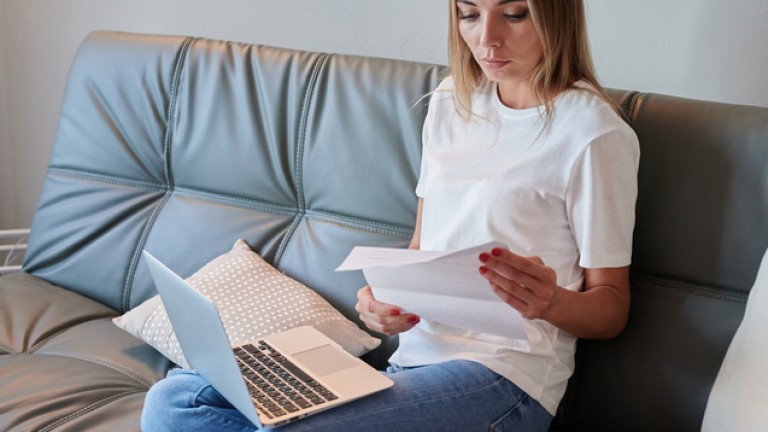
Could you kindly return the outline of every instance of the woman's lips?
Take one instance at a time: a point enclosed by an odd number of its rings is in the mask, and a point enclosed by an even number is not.
[[[482,63],[489,69],[497,69],[503,67],[509,63],[509,61],[508,60],[504,60],[492,58],[484,58],[483,60],[482,58]]]

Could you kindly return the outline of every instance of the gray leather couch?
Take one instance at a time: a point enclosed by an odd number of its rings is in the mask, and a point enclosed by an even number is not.
[[[365,282],[360,274],[332,271],[355,244],[405,247],[412,232],[416,203],[413,192],[419,171],[421,126],[427,103],[422,99],[446,73],[446,67],[390,60],[307,52],[190,38],[98,32],[87,37],[72,64],[48,171],[33,224],[23,272],[0,277],[0,431],[136,431],[146,390],[172,366],[148,346],[114,326],[111,319],[155,294],[140,252],[145,247],[185,277],[242,238],[284,272],[312,287],[354,320],[355,290]],[[612,341],[580,341],[577,367],[553,429],[563,431],[698,431],[707,399],[724,354],[742,316],[746,298],[768,239],[768,109],[689,100],[631,91],[612,90],[640,139],[642,149],[632,283],[632,311],[627,331]],[[381,347],[365,358],[380,367],[398,341],[387,337]]]

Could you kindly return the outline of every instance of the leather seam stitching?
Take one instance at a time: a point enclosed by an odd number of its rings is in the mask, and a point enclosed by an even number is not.
[[[43,346],[48,343],[52,339],[66,331],[62,331],[53,336],[48,338],[43,342],[36,344],[34,350],[31,348],[23,353],[15,353],[18,355],[30,355],[54,357],[68,358],[99,365],[105,367],[121,374],[135,381],[140,384],[144,385],[148,388],[152,386],[152,382],[144,378],[137,372],[114,363],[101,361],[95,358],[87,356],[77,357],[79,356],[69,356],[52,353],[46,353],[36,352]]]
[[[10,354],[19,354],[14,348],[9,345],[5,344],[4,342],[0,342],[0,349],[2,349],[5,353]]]
[[[303,160],[307,121],[319,75],[328,58],[328,54],[321,54],[314,66],[311,73],[300,111],[296,146],[294,170],[295,170],[295,180],[297,196],[298,211],[293,222],[286,232],[278,248],[275,258],[275,266],[279,263],[290,239],[298,226],[306,210],[306,204],[304,201],[303,174]]]
[[[130,305],[130,297],[135,274],[147,239],[158,216],[172,195],[174,187],[171,156],[172,158],[173,129],[175,125],[176,118],[174,114],[178,97],[178,89],[187,56],[191,45],[197,39],[189,37],[182,42],[176,57],[172,75],[166,123],[166,134],[164,139],[165,173],[167,185],[165,195],[162,201],[158,203],[155,209],[149,217],[143,229],[129,264],[123,290],[122,311],[128,310]]]
[[[164,192],[167,188],[161,184],[121,177],[107,174],[84,170],[66,168],[48,167],[49,174],[58,175],[64,177],[100,182],[122,186],[132,187],[159,192]]]
[[[30,346],[25,350],[18,354],[26,355],[33,354],[54,339],[63,334],[78,326],[89,322],[107,318],[111,320],[115,316],[104,316],[102,317],[92,317],[86,320],[81,321],[77,323],[72,324],[52,334],[45,338]]]
[[[206,192],[194,189],[176,188],[175,192],[178,195],[193,197],[205,201],[228,205],[241,208],[250,209],[255,209],[273,213],[292,216],[301,211],[295,207],[283,206],[263,201],[249,199],[227,194],[212,192]]]
[[[152,386],[152,382],[144,378],[137,372],[114,363],[101,361],[95,358],[87,356],[80,357],[70,356],[64,356],[57,354],[39,353],[35,355],[41,355],[63,357],[75,359],[82,361],[99,365],[112,370],[132,379],[138,383],[144,385],[148,388]]]
[[[175,188],[176,193],[194,197],[213,202],[228,204],[244,208],[250,208],[268,211],[275,213],[292,214],[297,213],[295,207],[281,206],[263,201],[251,200],[233,195],[213,192],[207,192],[195,189],[179,188]],[[118,185],[128,187],[132,187],[153,192],[163,193],[168,191],[168,187],[161,184],[106,175],[99,173],[69,169],[55,169],[48,169],[59,176]]]
[[[632,279],[638,280],[651,283],[663,283],[666,288],[670,288],[679,291],[701,296],[740,303],[746,303],[748,294],[740,291],[720,287],[713,285],[687,282],[679,279],[662,277],[643,274],[632,273]]]
[[[215,192],[208,192],[197,189],[175,187],[174,192],[178,195],[184,195],[211,202],[247,209],[253,209],[288,216],[293,216],[303,212],[295,207],[283,206],[263,201],[247,199],[233,195]],[[384,234],[391,234],[399,237],[412,235],[412,230],[406,227],[363,219],[332,212],[304,210],[303,214],[312,215],[348,226]],[[133,187],[153,192],[166,192],[168,188],[160,184],[106,175],[100,173],[60,168],[58,169],[50,169],[58,175],[71,178],[84,179],[89,181],[102,182],[128,187]]]
[[[314,216],[320,219],[350,227],[377,233],[409,239],[412,235],[414,230],[398,226],[374,222],[361,219],[328,212],[316,211],[307,211],[306,214]]]
[[[40,429],[38,432],[49,432],[71,421],[95,410],[101,407],[131,395],[145,392],[142,390],[133,390],[114,395],[104,399],[102,399],[65,416]]]

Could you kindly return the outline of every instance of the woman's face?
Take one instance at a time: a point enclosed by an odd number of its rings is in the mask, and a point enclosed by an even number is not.
[[[499,83],[500,88],[506,83],[527,82],[543,55],[543,48],[530,13],[527,0],[457,0],[458,27],[460,35],[468,46],[487,79]]]

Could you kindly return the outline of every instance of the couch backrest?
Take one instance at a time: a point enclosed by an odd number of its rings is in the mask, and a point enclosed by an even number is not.
[[[416,205],[414,191],[419,172],[421,125],[427,109],[423,97],[436,87],[442,72],[441,66],[298,51],[200,39],[97,32],[85,39],[71,67],[56,138],[39,206],[35,216],[25,268],[28,272],[125,312],[156,293],[139,251],[146,248],[184,277],[243,239],[281,270],[319,291],[334,305],[354,319],[355,292],[365,282],[360,272],[337,273],[333,271],[355,244],[405,246],[411,237]]]
[[[731,339],[742,318],[746,299],[757,272],[761,257],[768,246],[768,109],[692,100],[653,94],[626,95],[616,91],[615,96],[624,101],[630,123],[640,139],[641,155],[632,270],[632,303],[629,323],[624,333],[612,341],[580,341],[577,372],[569,383],[569,391],[561,408],[561,419],[567,419],[565,430],[608,431],[699,431],[709,393]]]
[[[314,288],[354,320],[355,291],[365,282],[360,274],[332,271],[355,244],[405,246],[412,235],[421,149],[421,125],[427,108],[424,98],[447,72],[444,66],[291,50],[190,38],[97,32],[87,37],[72,65],[62,108],[58,131],[26,255],[25,271],[100,301],[122,313],[155,294],[139,252],[145,247],[184,277],[226,250],[240,237],[281,270]],[[555,427],[564,430],[697,430],[707,396],[723,356],[743,312],[744,302],[768,239],[768,109],[701,102],[626,91],[613,91],[640,138],[642,155],[633,270],[633,304],[628,330],[613,342],[580,342],[578,365]],[[396,344],[396,338],[385,338],[385,344],[366,359],[380,366]]]

